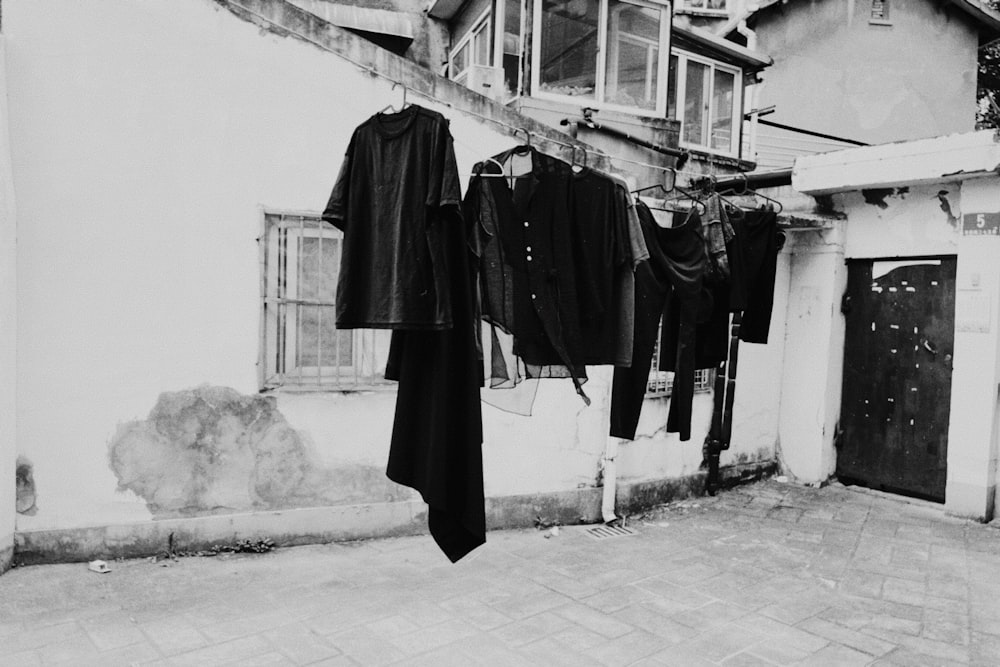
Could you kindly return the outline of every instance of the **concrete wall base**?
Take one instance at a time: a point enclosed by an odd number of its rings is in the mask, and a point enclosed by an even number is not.
[[[13,542],[7,546],[1,549],[0,550],[0,574],[8,570],[13,565],[15,552]]]
[[[426,505],[419,501],[403,502],[326,507],[173,519],[69,529],[26,531],[15,534],[14,560],[19,565],[142,557],[165,553],[171,543],[176,551],[196,551],[246,540],[269,538],[279,546],[287,546],[426,534]],[[596,523],[601,521],[602,488],[592,487],[572,491],[486,498],[487,529],[522,528],[537,525]],[[704,494],[705,472],[683,477],[621,484],[617,493],[619,513],[634,513],[671,500]],[[720,471],[723,485],[728,487],[760,479],[774,472],[777,464],[771,460],[727,466]]]
[[[945,512],[949,515],[979,521],[990,521],[994,515],[994,500],[996,493],[995,485],[987,487],[958,482],[949,480],[946,490]]]

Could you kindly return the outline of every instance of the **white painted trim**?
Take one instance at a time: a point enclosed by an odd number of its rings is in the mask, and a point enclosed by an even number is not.
[[[985,130],[927,139],[854,148],[797,158],[793,166],[792,185],[795,190],[812,195],[826,194],[871,188],[967,180],[1000,173],[1000,147],[992,130]]]

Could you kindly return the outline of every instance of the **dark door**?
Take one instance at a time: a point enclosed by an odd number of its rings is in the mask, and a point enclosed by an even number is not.
[[[848,260],[848,285],[843,304],[846,320],[846,330],[841,417],[841,432],[838,442],[837,474],[841,481],[937,501],[944,502],[954,328],[956,259],[952,257],[895,261]]]

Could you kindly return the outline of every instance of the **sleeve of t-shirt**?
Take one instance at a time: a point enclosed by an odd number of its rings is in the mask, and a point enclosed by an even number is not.
[[[460,206],[462,200],[459,175],[452,137],[447,120],[443,120],[436,134],[435,148],[431,173],[432,177],[428,189],[426,204],[434,207]]]
[[[353,135],[341,165],[339,173],[326,206],[321,216],[323,220],[329,222],[334,226],[342,231],[346,231],[347,222],[346,215],[348,203],[350,178],[353,159],[355,141]]]

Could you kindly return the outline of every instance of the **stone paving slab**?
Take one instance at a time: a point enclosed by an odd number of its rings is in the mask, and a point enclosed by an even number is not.
[[[567,665],[578,666],[659,665],[749,667],[783,665],[1000,665],[1000,528],[946,517],[938,506],[833,485],[819,490],[768,481],[701,498],[668,504],[627,520],[635,535],[595,541],[584,526],[564,526],[557,534],[528,530],[490,532],[487,545],[453,566],[426,536],[281,549],[266,554],[116,562],[110,574],[91,574],[83,563],[18,568],[0,577],[0,665],[339,665]]]

